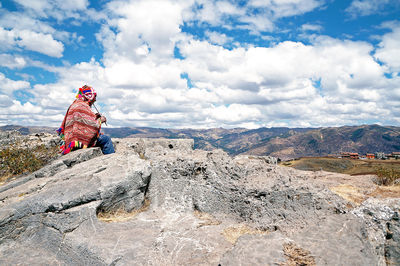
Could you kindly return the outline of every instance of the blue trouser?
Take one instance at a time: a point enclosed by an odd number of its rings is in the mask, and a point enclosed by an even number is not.
[[[110,154],[115,152],[112,141],[110,137],[106,135],[100,135],[97,140],[97,142],[96,146],[101,148],[103,154]]]

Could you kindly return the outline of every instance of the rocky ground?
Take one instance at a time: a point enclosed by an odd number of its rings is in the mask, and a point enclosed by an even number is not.
[[[231,157],[221,150],[209,151],[193,150],[193,140],[114,138],[117,153],[103,156],[98,148],[79,150],[59,158],[38,171],[0,186],[0,265],[7,265],[199,265],[400,265],[400,226],[399,217],[400,203],[400,187],[379,187],[373,183],[374,176],[352,176],[323,172],[307,172],[278,166],[273,157],[245,156]]]

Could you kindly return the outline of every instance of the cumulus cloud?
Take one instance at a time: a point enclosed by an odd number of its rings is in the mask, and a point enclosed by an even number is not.
[[[15,91],[21,89],[25,89],[30,87],[30,83],[25,81],[16,81],[6,78],[6,76],[2,73],[0,73],[0,93],[2,93],[10,96],[14,90]]]
[[[0,66],[6,67],[12,69],[18,68],[22,68],[26,66],[27,64],[26,60],[23,57],[19,56],[13,56],[9,54],[0,54]]]
[[[54,28],[47,23],[30,16],[27,14],[23,14],[15,12],[4,12],[0,17],[0,25],[6,29],[25,30],[29,30],[43,33],[44,34],[52,34],[56,32]]]
[[[226,34],[215,32],[210,31],[206,31],[205,35],[207,36],[210,42],[214,44],[223,45],[227,43],[229,43],[233,41],[233,39],[232,37],[228,37]]]
[[[387,65],[391,71],[400,72],[400,24],[392,26],[392,32],[388,33],[383,36],[378,48],[375,53],[375,57]]]
[[[228,106],[222,105],[217,107],[213,106],[204,110],[203,113],[210,118],[215,121],[219,123],[232,123],[237,124],[238,122],[251,121],[257,120],[261,118],[261,114],[260,110],[254,107],[238,104],[232,104]]]
[[[350,13],[353,17],[358,16],[366,16],[381,11],[389,2],[390,4],[390,0],[353,0],[348,8],[346,8],[346,12]]]
[[[88,0],[71,0],[67,1],[59,0],[32,0],[28,1],[24,0],[14,0],[18,4],[35,15],[41,17],[53,17],[57,19],[62,20],[69,17],[73,17],[77,18],[80,16],[75,12],[81,10],[85,10],[89,4]]]
[[[119,31],[105,28],[99,38],[105,44],[107,57],[104,70],[105,81],[112,86],[117,95],[124,95],[123,99],[116,99],[111,96],[109,110],[115,121],[127,120],[150,125],[165,114],[165,118],[172,125],[189,123],[195,126],[200,124],[204,126],[233,125],[268,125],[264,121],[269,121],[272,116],[281,125],[308,125],[354,122],[359,118],[358,111],[370,110],[364,113],[369,119],[384,111],[384,106],[370,103],[379,102],[382,89],[387,85],[383,76],[384,70],[372,57],[373,46],[365,42],[344,41],[326,37],[317,37],[310,46],[299,42],[283,42],[271,47],[241,47],[226,49],[221,46],[225,39],[217,41],[212,32],[205,32],[212,42],[196,40],[187,35],[183,36],[179,29],[184,16],[169,21],[171,29],[163,37],[162,45],[152,45],[160,40],[145,31],[158,25],[158,11],[147,13],[146,26],[139,23],[133,31],[126,26],[136,24],[141,8],[153,7],[154,1],[147,3],[135,3],[135,9],[128,4],[109,7],[117,14],[122,14],[121,18],[112,21]],[[211,2],[205,3],[196,18],[211,24],[223,21],[223,12]],[[276,16],[285,16],[293,12],[307,12],[320,6],[323,2],[311,1],[299,10],[295,11],[298,2],[292,1],[280,11],[276,10]],[[167,5],[163,8],[166,13],[185,12],[186,5],[179,6]],[[226,14],[246,17],[241,9],[226,6]],[[172,57],[173,46],[177,46],[184,59],[178,61]],[[185,80],[180,77],[185,72],[195,88],[187,88]],[[319,25],[305,24],[303,30],[320,30]],[[259,8],[272,8],[254,1],[247,4]],[[268,30],[259,25],[258,31]],[[246,21],[254,26],[255,22]],[[317,80],[321,85],[314,85]],[[280,6],[274,2],[275,8]],[[146,52],[138,53],[138,49]],[[164,49],[163,54],[158,51]]]
[[[29,102],[27,102],[23,104],[21,104],[21,102],[14,100],[12,105],[7,109],[6,113],[10,114],[19,115],[27,115],[40,113],[42,112],[42,108],[39,106],[34,105]]]
[[[275,21],[281,18],[303,14],[311,11],[323,5],[325,1],[313,0],[287,0],[283,1],[273,0],[262,1],[258,0],[250,0],[244,5],[234,5],[228,1],[218,1],[196,0],[191,15],[190,20],[197,21],[200,23],[207,23],[213,26],[221,25],[228,29],[239,28],[248,30],[253,34],[259,35],[262,32],[272,32],[275,28]],[[239,25],[233,25],[232,20],[233,18],[242,23]]]
[[[56,40],[49,34],[44,34],[31,31],[27,30],[7,30],[1,27],[0,28],[0,44],[2,44],[3,48],[9,50],[14,49],[15,46],[20,48],[24,48],[28,50],[37,52],[53,57],[61,58],[64,49],[64,45],[60,42]]]
[[[12,99],[7,95],[1,95],[0,93],[0,109],[5,107],[9,107],[12,103]]]
[[[0,65],[14,69],[34,64],[57,73],[57,81],[51,84],[35,84],[30,88],[30,83],[8,79],[0,74],[0,115],[8,114],[14,121],[23,118],[33,124],[59,125],[67,108],[73,100],[78,88],[85,84],[93,86],[98,93],[98,107],[109,119],[109,126],[198,127],[232,127],[243,126],[253,128],[260,126],[314,126],[356,124],[360,121],[370,121],[385,117],[395,122],[394,114],[400,112],[396,105],[400,96],[399,78],[395,75],[390,79],[384,76],[390,71],[400,71],[397,53],[400,40],[397,26],[382,37],[378,49],[366,41],[341,40],[325,36],[315,35],[307,44],[297,41],[277,41],[269,46],[239,44],[223,46],[234,41],[229,30],[246,30],[259,35],[276,30],[276,23],[279,19],[312,11],[324,5],[326,1],[308,0],[263,1],[253,0],[239,6],[231,1],[214,1],[198,0],[188,1],[144,0],[108,2],[104,14],[97,13],[98,18],[107,18],[95,36],[105,50],[101,60],[95,59],[52,68],[22,57],[11,57],[7,54],[0,54]],[[39,22],[43,30],[36,32],[24,26],[27,21],[14,28],[0,28],[0,49],[28,49],[56,57],[62,56],[64,47],[58,40],[71,38]],[[32,1],[32,7],[24,7],[37,17],[49,15],[48,8],[57,9],[63,18],[75,16],[88,7],[86,1],[80,1],[62,4],[58,7],[51,1]],[[34,97],[28,102],[23,103],[14,99],[13,91],[27,88]],[[317,33],[323,29],[319,24],[302,24],[301,31]],[[199,38],[183,28],[192,26],[204,30],[204,35]],[[205,31],[204,24],[216,26]],[[175,57],[177,50],[181,56]]]
[[[182,12],[187,6],[186,2],[178,1],[174,2],[154,0],[147,1],[123,2],[110,3],[109,9],[117,18],[109,21],[111,27],[119,28],[117,34],[110,28],[103,28],[102,34],[97,37],[102,40],[104,38],[103,44],[106,49],[105,58],[105,63],[108,64],[115,61],[128,59],[137,62],[149,55],[154,60],[162,61],[173,57],[175,41],[179,36],[181,32],[180,27],[183,23]],[[137,48],[146,46],[152,52],[148,54],[144,54]],[[135,53],[131,52],[134,49]]]
[[[25,49],[37,52],[50,56],[59,58],[61,57],[64,49],[64,45],[60,42],[54,39],[51,35],[47,34],[38,33],[26,30],[24,30],[16,33],[17,37],[16,44],[21,47],[25,48]]]

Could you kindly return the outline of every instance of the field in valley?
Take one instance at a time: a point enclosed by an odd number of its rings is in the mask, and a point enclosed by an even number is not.
[[[400,160],[385,160],[363,159],[345,159],[341,158],[319,157],[305,157],[294,160],[281,162],[280,165],[291,167],[301,170],[314,171],[324,170],[325,171],[341,173],[353,175],[373,174],[377,174],[377,171],[384,169],[389,170],[400,173]]]

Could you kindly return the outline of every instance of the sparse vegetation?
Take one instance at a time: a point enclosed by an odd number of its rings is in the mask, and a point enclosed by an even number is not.
[[[394,184],[396,180],[400,179],[400,171],[392,168],[382,167],[382,166],[376,169],[377,180],[377,184],[380,185],[390,185]]]
[[[143,203],[142,207],[138,208],[140,209],[135,209],[130,212],[128,212],[122,207],[119,208],[115,210],[105,211],[99,211],[97,214],[98,219],[101,221],[109,223],[114,222],[122,222],[127,221],[131,219],[140,213],[148,210],[150,205],[150,200],[146,198]]]
[[[54,159],[58,156],[58,147],[51,147],[49,148],[44,145],[37,146],[34,148],[21,148],[18,144],[14,144],[0,151],[0,184],[14,177],[19,175],[33,172],[41,168],[49,162]]]
[[[287,258],[287,261],[279,265],[284,266],[308,266],[306,265],[312,266],[316,265],[316,263],[314,258],[309,251],[301,248],[292,243],[285,243],[283,247],[284,254]]]
[[[194,215],[203,222],[199,223],[198,227],[209,226],[214,225],[218,225],[222,223],[210,214],[204,212],[198,211],[200,210],[195,210],[194,213]]]
[[[222,234],[225,238],[228,241],[232,244],[236,243],[240,236],[247,234],[256,235],[262,235],[269,234],[269,231],[251,228],[245,224],[240,224],[232,226],[231,226],[223,230]]]
[[[399,160],[356,160],[335,158],[319,157],[305,157],[297,160],[282,162],[281,165],[295,168],[301,170],[316,171],[323,170],[325,171],[341,173],[353,175],[365,175],[370,174],[377,175],[377,185],[391,185],[396,184],[396,180],[400,179],[400,164]]]

